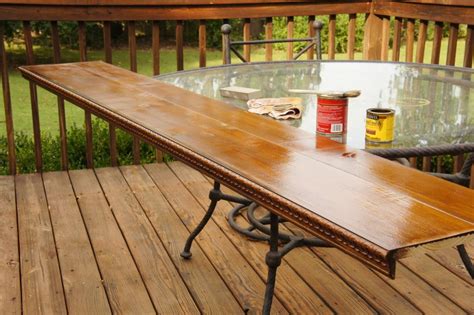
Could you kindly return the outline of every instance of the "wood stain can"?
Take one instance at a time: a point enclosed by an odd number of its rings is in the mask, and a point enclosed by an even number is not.
[[[392,142],[394,139],[394,120],[395,112],[393,109],[377,108],[371,108],[367,110],[366,121],[366,140],[370,142],[385,143]]]
[[[347,131],[348,105],[348,98],[360,95],[360,91],[350,91],[346,92],[317,92],[317,111],[316,132],[319,134],[330,137],[338,137],[346,135]]]

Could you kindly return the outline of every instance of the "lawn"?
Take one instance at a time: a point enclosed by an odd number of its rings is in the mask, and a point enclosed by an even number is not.
[[[12,69],[10,73],[10,82],[15,131],[22,131],[30,135],[32,130],[30,101],[27,82],[20,75],[15,65],[24,64],[24,51],[12,48],[8,52],[10,65]],[[42,132],[50,133],[55,136],[58,132],[58,123],[56,99],[53,95],[41,89],[38,89],[38,97]],[[160,65],[162,74],[176,71],[176,55],[173,49],[164,47],[161,51]],[[137,54],[138,62],[138,72],[147,75],[152,75],[151,50],[139,50]],[[72,124],[83,125],[83,111],[72,105],[66,104],[66,118],[68,126]],[[198,67],[199,53],[197,48],[185,48],[184,55],[184,69],[193,69]],[[113,63],[124,68],[129,68],[129,62],[128,49],[114,50],[113,57]],[[220,51],[210,49],[207,53],[207,66],[213,66],[222,64],[222,56]],[[51,51],[46,49],[36,49],[35,53],[38,64],[51,62]],[[64,62],[78,61],[79,56],[77,51],[63,50],[62,55]],[[461,39],[458,44],[456,63],[457,67],[462,65],[465,40]],[[104,58],[103,51],[88,51],[88,60],[100,60]],[[264,61],[264,49],[257,49],[252,54],[252,61]],[[274,50],[274,60],[285,60],[287,54],[283,51]],[[441,63],[445,64],[447,48],[447,39],[442,43]],[[3,109],[0,113],[0,136],[5,134]],[[427,42],[425,63],[430,61],[432,43]],[[337,54],[336,59],[345,59],[347,54]],[[405,52],[402,46],[401,61],[405,59]],[[356,53],[356,59],[361,59],[361,53]],[[3,108],[3,97],[0,102]]]

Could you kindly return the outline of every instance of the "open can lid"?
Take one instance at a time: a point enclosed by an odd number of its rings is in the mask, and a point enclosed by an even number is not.
[[[328,99],[339,99],[343,98],[356,97],[360,95],[362,91],[358,90],[352,90],[348,91],[320,91],[316,92],[317,96],[320,97]]]

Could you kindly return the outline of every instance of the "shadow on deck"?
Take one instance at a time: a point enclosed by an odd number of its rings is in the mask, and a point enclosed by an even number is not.
[[[154,164],[150,165],[0,177],[0,313],[5,314],[25,312],[49,314],[70,312],[82,314],[123,313],[141,314],[159,312],[163,314],[220,313],[237,314],[249,309],[251,313],[260,313],[267,269],[264,260],[268,245],[248,240],[230,228],[225,217],[232,206],[224,201],[220,203],[213,218],[198,238],[193,250],[193,259],[185,261],[178,256],[189,233],[202,217],[207,206],[210,181],[200,174],[178,162],[168,164]],[[286,256],[278,274],[273,313],[360,313],[389,312],[402,314],[422,313],[446,314],[474,312],[474,283],[464,269],[455,249],[446,249],[432,254],[405,259],[398,267],[396,280],[391,280],[373,271],[336,249],[324,248],[316,249],[300,248]],[[474,254],[474,244],[468,244],[468,252]]]

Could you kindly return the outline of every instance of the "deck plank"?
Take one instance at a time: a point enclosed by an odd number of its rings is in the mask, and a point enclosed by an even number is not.
[[[220,218],[225,220],[225,215],[217,209],[217,211],[206,227],[197,238],[201,246],[212,259],[218,270],[223,273],[223,279],[238,292],[241,291],[242,282],[252,286],[254,293],[255,304],[260,306],[256,307],[260,311],[263,300],[264,290],[263,280],[267,275],[267,269],[265,263],[265,255],[269,248],[264,244],[252,242],[242,239],[232,240],[238,244],[233,244],[223,232],[229,227],[218,223]],[[205,207],[200,204],[167,166],[154,164],[145,166],[156,183],[183,221],[187,223],[190,228],[194,228],[204,215]],[[281,281],[277,283],[275,293],[276,299],[273,308],[278,311],[278,300],[283,301],[286,308],[292,313],[302,309],[310,309],[320,313],[332,313],[332,311],[310,287],[300,279],[294,271],[286,264],[282,264],[278,270],[278,276]],[[239,252],[237,248],[247,248],[247,252]],[[201,210],[191,214],[189,209]],[[223,212],[227,213],[230,209],[229,205]],[[250,272],[249,265],[256,271]],[[297,299],[298,296],[303,296],[303,299]],[[222,202],[219,207],[223,206]]]
[[[277,280],[277,295],[282,294],[285,301],[295,299],[296,304],[298,301],[298,296],[284,296],[285,292],[279,292],[280,287],[278,283],[290,283],[294,284],[302,279],[337,313],[342,313],[350,309],[355,313],[359,313],[369,314],[375,312],[372,308],[312,253],[308,248],[298,248],[284,258],[285,263],[294,271],[279,270]],[[226,217],[232,206],[225,201],[221,201],[218,206],[214,215],[215,220],[239,249],[243,255],[256,262],[256,267],[259,271],[261,276],[265,276],[267,270],[266,265],[262,264],[265,258],[264,256],[268,250],[268,244],[261,242],[249,242],[248,239],[237,233],[228,225]],[[179,162],[173,162],[168,165],[204,208],[209,203],[208,194],[212,186],[204,176],[196,171]],[[297,286],[294,290],[298,291]]]
[[[189,231],[144,169],[138,166],[121,167],[124,176],[162,240],[175,264],[182,276],[202,312],[206,313],[241,313],[243,308],[248,306],[238,303],[233,294],[229,289],[226,284],[216,271],[212,264],[207,256],[198,244],[193,244],[193,259],[189,260],[185,260],[180,257],[180,253],[186,240],[189,235]],[[244,281],[241,285],[244,291],[248,286]]]
[[[199,310],[195,304],[188,290],[168,255],[162,243],[126,182],[118,168],[97,169],[96,173],[102,188],[127,242],[150,295],[158,312],[164,314],[199,314]]]
[[[474,279],[471,278],[462,261],[458,252],[456,248],[447,248],[428,254],[428,255],[449,270],[472,285],[474,285]],[[474,260],[474,255],[469,253],[474,253],[472,246],[468,246],[471,244],[466,244],[466,248],[471,257],[471,260]]]
[[[0,254],[0,307],[1,313],[8,314],[21,314],[21,301],[20,278],[19,251],[18,246],[18,229],[16,211],[15,191],[14,176],[0,176]]]
[[[61,276],[47,203],[41,176],[40,174],[29,174],[16,176],[16,192],[19,227],[19,234],[23,314],[63,314],[67,312]]]
[[[402,262],[406,267],[416,273],[432,286],[435,288],[452,301],[469,313],[474,313],[474,305],[473,301],[474,295],[474,286],[471,284],[461,279],[450,271],[442,266],[436,261],[425,255],[420,255],[404,259]]]
[[[43,180],[50,212],[61,270],[68,312],[76,314],[111,314],[110,308],[91,246],[67,172],[44,173]]]
[[[70,171],[70,176],[82,215],[87,228],[98,264],[101,272],[111,308],[114,313],[143,314],[154,314],[155,310],[149,296],[124,239],[96,178],[92,170]]]

